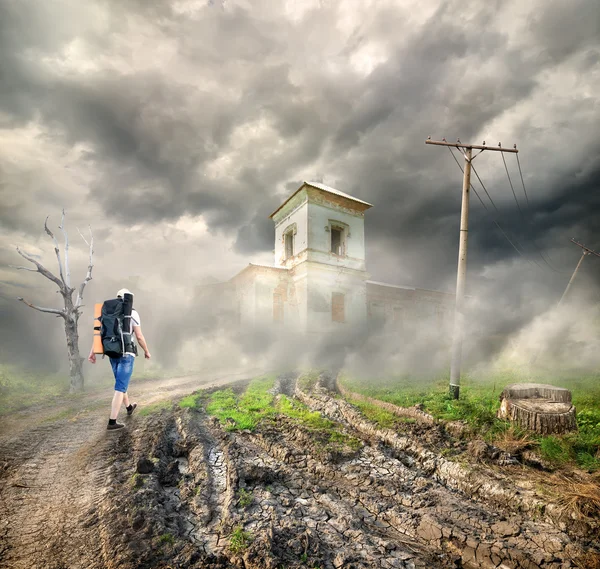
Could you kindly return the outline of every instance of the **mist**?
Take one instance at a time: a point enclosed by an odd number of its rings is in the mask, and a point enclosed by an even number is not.
[[[52,8],[30,1],[0,4],[0,210],[0,357],[3,363],[51,372],[67,369],[63,320],[36,312],[14,299],[19,295],[39,306],[59,307],[60,296],[43,276],[9,267],[28,264],[15,252],[16,245],[39,258],[49,270],[57,271],[52,242],[43,231],[45,216],[63,248],[59,217],[64,206],[73,284],[85,278],[89,251],[77,232],[94,235],[94,273],[84,293],[84,311],[80,321],[80,351],[86,357],[92,341],[93,304],[112,297],[122,286],[132,289],[153,360],[138,359],[138,369],[195,370],[239,366],[288,369],[297,366],[347,367],[366,374],[435,374],[447,369],[450,331],[420,321],[398,330],[368,328],[316,339],[276,334],[269,324],[250,331],[223,329],[213,311],[200,300],[199,286],[227,281],[250,263],[272,264],[274,232],[270,214],[305,180],[319,181],[375,205],[365,214],[366,264],[372,280],[453,293],[456,279],[462,174],[447,150],[424,145],[426,137],[519,147],[519,159],[506,155],[508,176],[499,152],[483,153],[473,161],[485,188],[475,179],[471,203],[467,289],[469,307],[464,344],[464,367],[483,370],[506,364],[530,372],[531,353],[537,352],[536,367],[597,369],[600,258],[586,257],[566,304],[556,307],[581,254],[571,237],[600,250],[600,119],[596,94],[600,87],[600,32],[595,1],[579,0],[567,6],[557,2],[433,2],[416,10],[412,2],[386,0],[355,5],[340,1],[247,2],[79,3],[68,0]],[[88,383],[109,367],[85,365]]]

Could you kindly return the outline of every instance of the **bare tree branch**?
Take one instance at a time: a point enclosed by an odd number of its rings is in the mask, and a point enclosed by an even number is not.
[[[56,283],[62,291],[65,286],[63,282],[57,277],[40,264],[40,263],[27,254],[22,251],[17,247],[16,249],[19,254],[27,260],[35,264],[37,268],[37,271],[50,280]]]
[[[66,317],[66,315],[63,311],[56,309],[38,307],[26,301],[21,297],[17,297],[17,299],[25,304],[30,307],[37,310],[42,312],[55,314],[64,318]]]
[[[59,268],[59,272],[62,282],[61,289],[63,285],[66,289],[68,287],[64,278],[61,259],[60,258],[60,253],[58,243],[53,233],[49,229],[47,225],[47,221],[49,217],[48,215],[45,221],[45,230],[48,235],[52,238],[55,246],[55,252],[57,257]]]
[[[66,284],[70,289],[71,284],[69,264],[68,257],[68,246],[69,248],[68,239],[68,235],[66,230],[64,227],[65,212],[64,207],[62,211],[61,223],[59,227],[62,231],[64,236],[65,242],[65,264],[66,280]]]
[[[34,272],[38,272],[38,270],[36,269],[21,266],[9,265],[10,268],[14,268],[16,269],[29,271]]]
[[[84,240],[89,246],[89,252],[90,258],[89,260],[88,271],[84,280],[80,285],[75,305],[76,310],[82,306],[83,294],[84,289],[87,283],[92,280],[93,258],[93,234],[90,226],[89,225],[90,236],[91,236],[89,245],[86,239],[80,234]]]

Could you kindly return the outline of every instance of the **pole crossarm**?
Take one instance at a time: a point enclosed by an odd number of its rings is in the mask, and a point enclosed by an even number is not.
[[[573,238],[572,237],[571,241],[582,248],[587,254],[593,254],[599,257],[600,257],[600,253],[597,252],[589,248],[578,242]]]
[[[429,138],[424,142],[427,144],[442,146],[447,146],[466,149],[473,149],[497,151],[506,152],[517,153],[519,152],[515,144],[513,148],[505,148],[499,145],[497,147],[485,145],[485,140],[483,145],[474,145],[461,143],[459,140],[455,143],[447,142],[444,138],[440,141],[432,140]]]

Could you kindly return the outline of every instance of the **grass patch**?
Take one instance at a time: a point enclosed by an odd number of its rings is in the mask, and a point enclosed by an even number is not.
[[[138,473],[134,473],[130,479],[129,482],[130,486],[134,489],[138,489],[142,487],[144,484],[144,478]]]
[[[218,418],[224,429],[228,431],[247,430],[254,431],[262,420],[274,419],[278,415],[283,415],[296,421],[314,434],[315,441],[330,450],[339,450],[343,445],[357,450],[362,444],[359,440],[338,431],[336,423],[325,418],[318,412],[312,412],[303,404],[284,395],[275,396],[270,392],[275,383],[275,376],[268,375],[253,379],[244,393],[238,395],[230,388],[213,392],[208,398],[206,406],[206,412]]]
[[[279,414],[292,418],[309,430],[313,432],[315,436],[315,443],[321,443],[325,449],[330,451],[339,450],[343,447],[348,447],[353,450],[358,450],[362,445],[361,441],[356,438],[339,431],[336,423],[325,418],[318,412],[312,412],[302,403],[296,400],[289,399],[286,395],[281,395],[276,402],[275,408]]]
[[[254,498],[252,493],[244,488],[240,488],[238,494],[238,503],[242,508],[246,508],[252,504]]]
[[[543,458],[555,467],[576,466],[591,472],[600,470],[600,375],[578,374],[571,372],[558,377],[548,374],[538,376],[524,375],[509,370],[475,377],[468,374],[463,375],[459,400],[453,400],[448,393],[448,376],[419,378],[407,376],[376,378],[360,378],[342,375],[339,380],[349,390],[403,407],[408,407],[420,403],[426,412],[439,419],[452,421],[459,420],[468,424],[472,433],[480,436],[508,452],[517,452],[527,447],[536,447]],[[521,382],[535,382],[561,386],[571,390],[577,413],[578,431],[559,436],[542,437],[534,433],[525,433],[496,417],[500,402],[499,395],[508,384]],[[352,401],[368,419],[383,428],[392,428],[399,419],[390,413],[366,402]]]
[[[77,400],[82,394],[69,395],[70,380],[68,374],[59,373],[49,374],[38,371],[22,369],[6,365],[0,365],[0,415],[5,415],[38,405],[47,405],[59,398],[65,398],[69,400]]]
[[[269,375],[256,378],[251,381],[245,393],[239,396],[230,388],[213,392],[209,397],[206,409],[207,413],[217,417],[226,430],[230,431],[241,430],[254,430],[261,420],[274,414],[273,400],[274,396],[268,392],[274,386],[275,380],[274,376]]]
[[[155,413],[162,412],[160,411],[171,409],[173,403],[169,400],[165,400],[163,401],[159,401],[155,403],[143,407],[139,410],[138,415],[143,416],[148,416]]]
[[[179,407],[182,408],[196,409],[200,407],[200,403],[204,397],[203,392],[198,394],[191,394],[183,398],[179,402]]]
[[[310,370],[303,373],[298,377],[297,382],[298,387],[303,391],[309,391],[313,389],[317,383],[321,374],[321,370]]]
[[[368,420],[370,420],[381,428],[393,428],[398,422],[399,417],[398,417],[389,411],[381,408],[374,404],[362,401],[351,399],[348,401],[358,408]]]
[[[174,544],[175,540],[174,536],[170,533],[166,533],[161,535],[158,539],[159,544],[162,545],[172,545]]]
[[[248,547],[252,540],[252,535],[248,532],[244,531],[242,526],[240,525],[234,528],[229,538],[229,547],[230,551],[234,554],[238,554],[244,551]]]

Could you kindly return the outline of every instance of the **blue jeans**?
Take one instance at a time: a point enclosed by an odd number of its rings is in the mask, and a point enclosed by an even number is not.
[[[127,392],[129,383],[133,370],[134,360],[134,356],[130,355],[125,355],[119,358],[109,358],[115,379],[115,390],[123,393]]]

